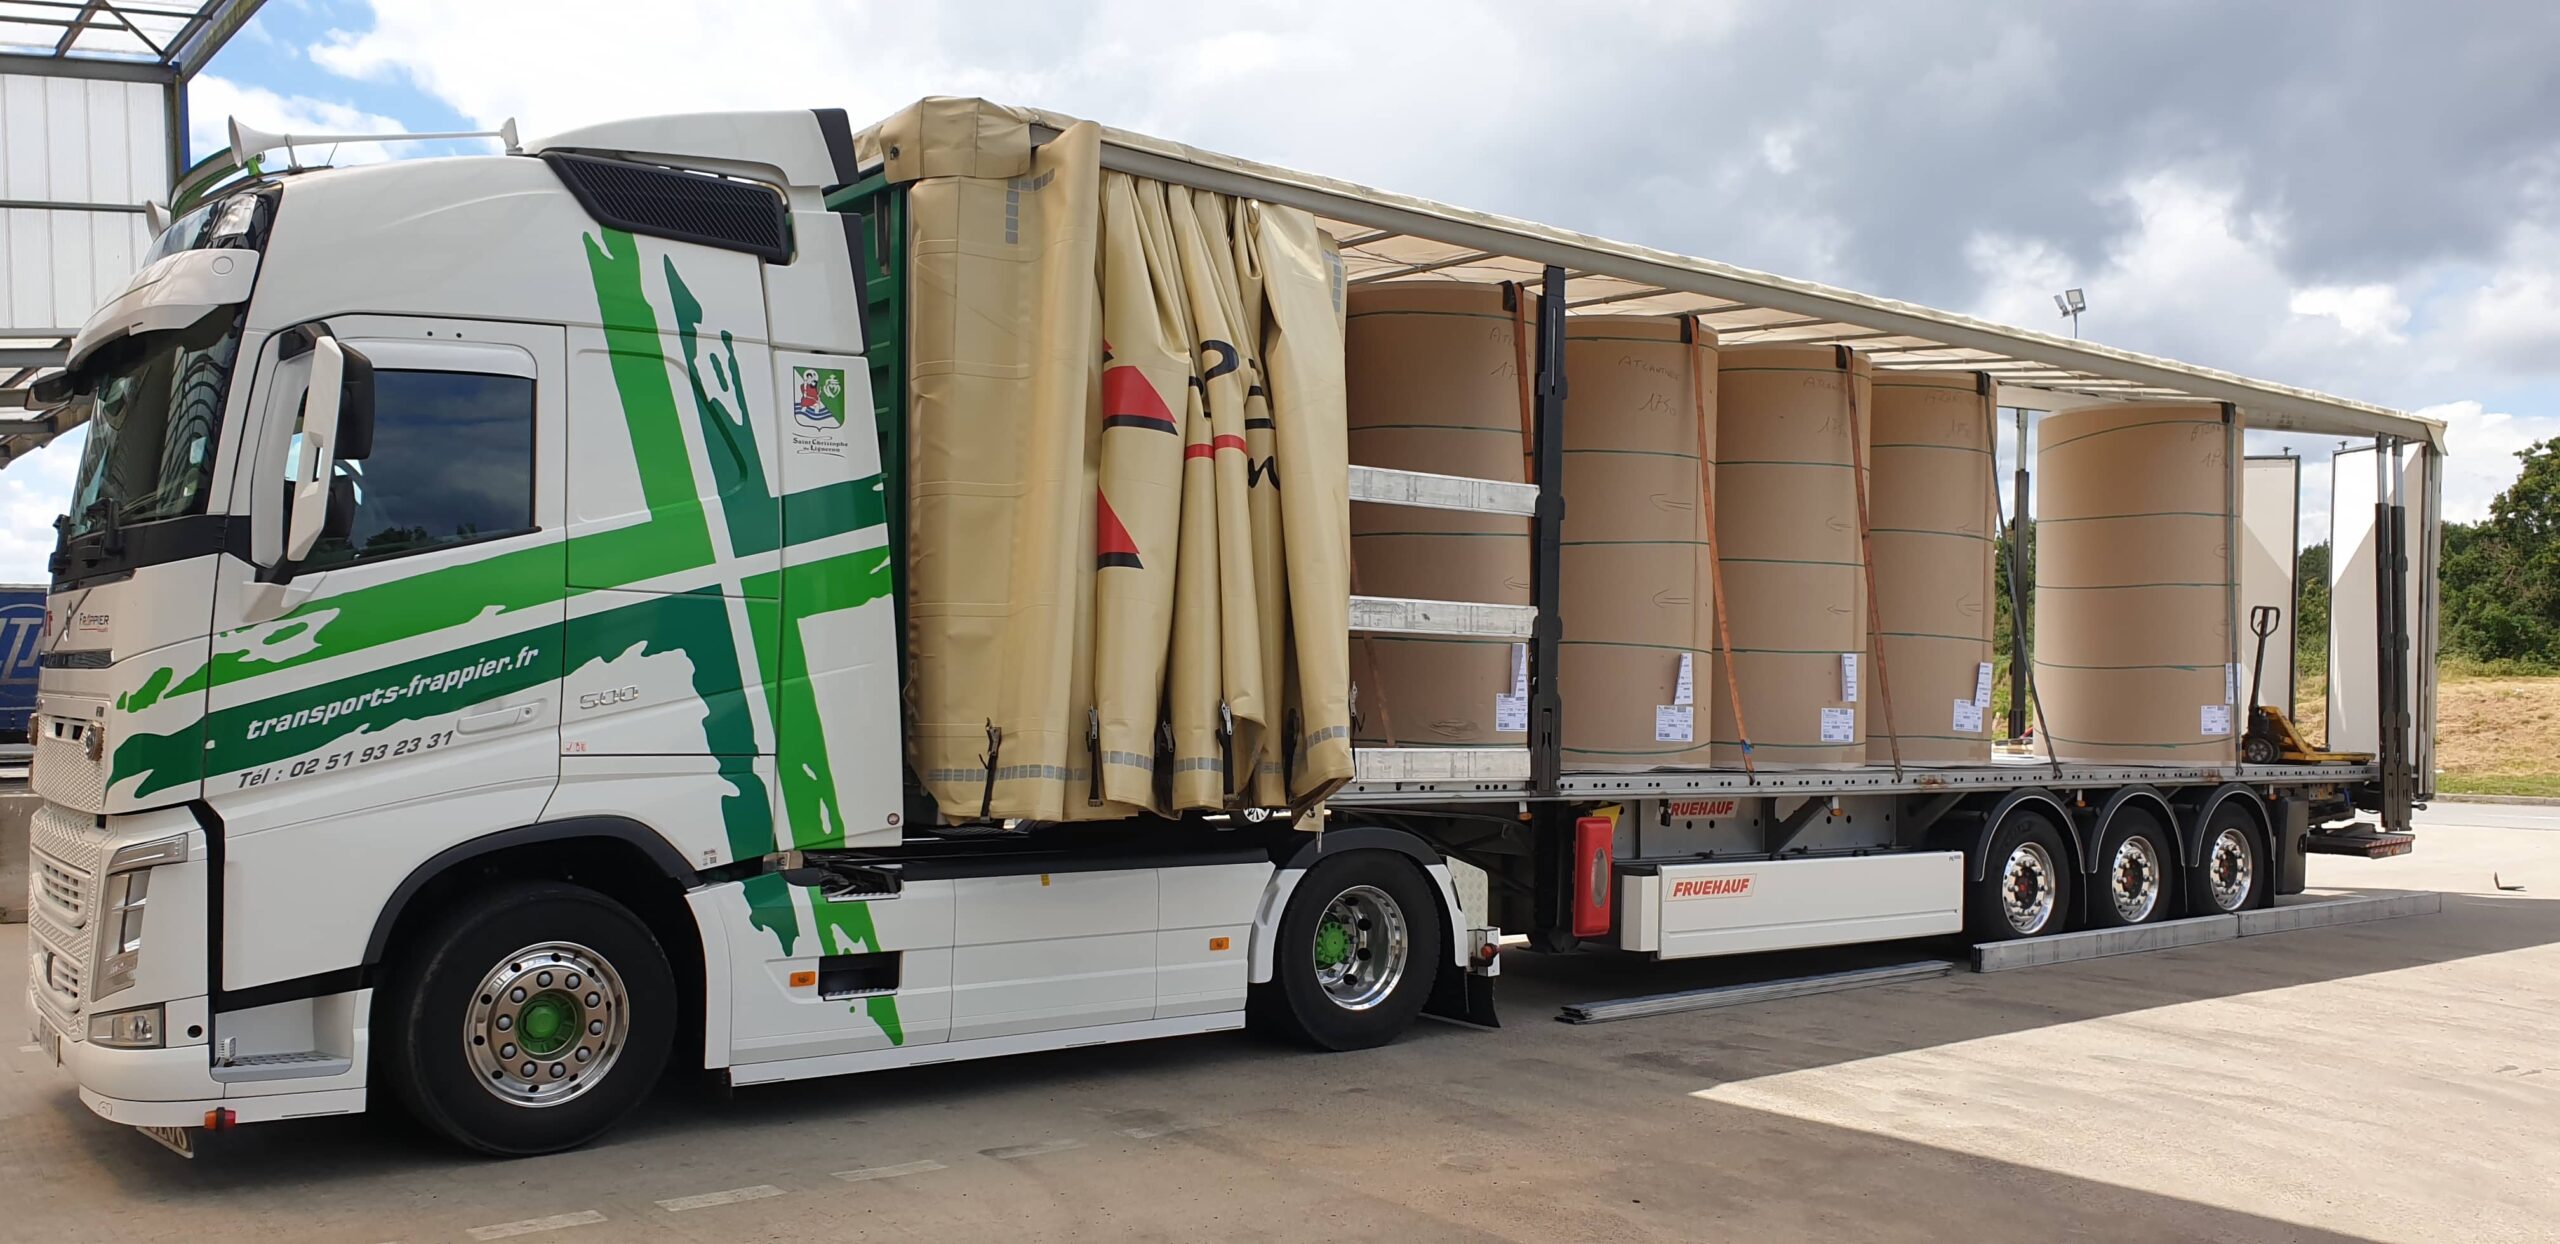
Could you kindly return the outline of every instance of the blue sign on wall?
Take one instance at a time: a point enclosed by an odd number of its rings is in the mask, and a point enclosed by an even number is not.
[[[41,637],[45,614],[45,589],[38,587],[0,587],[0,742],[19,743],[27,741],[29,721],[36,697],[41,664]]]

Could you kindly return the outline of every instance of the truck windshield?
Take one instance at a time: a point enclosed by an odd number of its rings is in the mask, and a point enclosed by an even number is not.
[[[205,507],[216,434],[238,352],[243,309],[219,308],[188,328],[140,335],[111,345],[84,368],[75,402],[88,404],[88,437],[72,494],[68,535],[76,537],[115,527],[201,513]]]

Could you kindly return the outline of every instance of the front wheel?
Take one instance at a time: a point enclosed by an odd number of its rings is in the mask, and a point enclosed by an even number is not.
[[[1441,918],[1426,877],[1412,862],[1391,851],[1361,850],[1325,859],[1307,872],[1292,891],[1278,927],[1273,980],[1254,987],[1251,1007],[1259,1026],[1325,1050],[1363,1049],[1386,1043],[1405,1030],[1420,1012],[1446,956]]]
[[[664,1066],[675,1027],[676,989],[666,958],[647,928],[625,908],[604,895],[575,885],[507,884],[457,906],[427,930],[394,970],[381,1010],[382,1066],[396,1093],[422,1123],[467,1147],[497,1156],[524,1156],[572,1148],[602,1133],[646,1097]]]

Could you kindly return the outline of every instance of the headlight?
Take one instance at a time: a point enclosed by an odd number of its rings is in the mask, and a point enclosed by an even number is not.
[[[154,1005],[146,1007],[94,1015],[89,1020],[88,1039],[91,1044],[114,1049],[157,1049],[163,1046],[162,1028],[163,1006]]]
[[[186,859],[188,845],[183,834],[121,848],[111,857],[102,894],[102,910],[98,930],[99,977],[89,996],[98,999],[132,986],[142,939],[152,866]]]

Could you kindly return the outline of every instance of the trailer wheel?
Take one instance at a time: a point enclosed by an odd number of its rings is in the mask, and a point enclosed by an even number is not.
[[[621,905],[593,890],[557,883],[506,884],[456,906],[421,936],[395,966],[380,1005],[381,1067],[400,1099],[423,1124],[464,1146],[495,1156],[526,1156],[576,1147],[607,1130],[647,1095],[664,1067],[674,1030],[678,994],[665,955],[645,926]]]
[[[2195,915],[2227,914],[2262,905],[2269,880],[2263,841],[2254,819],[2237,800],[2226,800],[2217,808],[2204,831],[2197,857],[2186,870],[2185,883],[2188,910]]]
[[[1272,981],[1254,987],[1251,1003],[1256,1025],[1324,1050],[1362,1049],[1384,1044],[1403,1032],[1421,1011],[1446,954],[1440,911],[1423,874],[1400,854],[1363,849],[1323,860],[1298,881],[1279,922]]]
[[[2033,937],[2062,930],[2068,922],[2071,888],[2067,853],[2061,832],[2045,814],[2021,808],[2009,814],[1994,835],[1979,878],[1967,886],[1966,915],[1968,933],[1977,941],[1997,941]]]
[[[2097,857],[2098,871],[2091,876],[2088,922],[2092,927],[2119,927],[2159,921],[2173,914],[2175,857],[2168,832],[2157,817],[2140,809],[2128,808],[2118,813],[2101,841]]]

